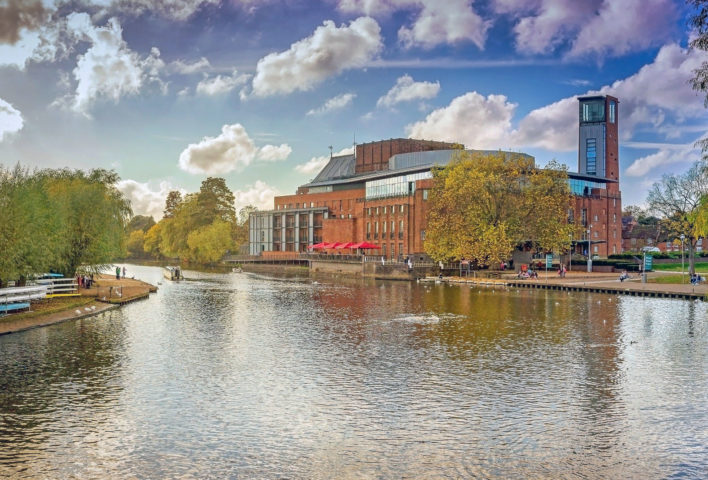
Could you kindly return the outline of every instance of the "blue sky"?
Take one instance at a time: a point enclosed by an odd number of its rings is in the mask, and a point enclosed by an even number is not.
[[[168,190],[196,191],[207,176],[223,176],[237,197],[237,208],[249,204],[270,209],[273,195],[294,193],[297,186],[313,178],[328,159],[330,145],[336,154],[358,143],[398,137],[409,137],[462,142],[469,148],[510,149],[533,154],[540,166],[555,158],[577,171],[577,96],[592,93],[612,94],[620,98],[621,178],[624,205],[644,203],[648,187],[666,173],[683,172],[701,156],[693,144],[705,134],[708,124],[702,98],[689,88],[692,71],[708,59],[705,53],[688,50],[687,7],[681,0],[369,0],[0,0],[0,164],[32,167],[113,168],[122,176],[121,189],[131,200],[135,214],[160,216]]]

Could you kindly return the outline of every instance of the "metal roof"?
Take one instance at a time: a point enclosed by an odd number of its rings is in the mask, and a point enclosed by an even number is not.
[[[355,172],[355,157],[353,153],[349,155],[345,155],[332,157],[325,167],[318,174],[311,183],[320,183],[332,180],[344,178],[353,176]]]

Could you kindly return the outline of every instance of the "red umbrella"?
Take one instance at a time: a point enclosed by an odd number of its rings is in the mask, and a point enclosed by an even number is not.
[[[364,241],[364,242],[357,243],[352,245],[351,248],[364,249],[380,249],[381,247],[377,245]]]
[[[345,242],[347,243],[343,243],[336,247],[335,248],[339,249],[343,249],[352,248],[356,244],[352,242]]]
[[[340,242],[335,242],[331,244],[327,244],[329,245],[324,248],[333,249],[341,248],[339,247],[342,245],[344,244]]]
[[[327,244],[324,242],[319,242],[319,243],[311,245],[307,248],[312,249],[325,249]]]

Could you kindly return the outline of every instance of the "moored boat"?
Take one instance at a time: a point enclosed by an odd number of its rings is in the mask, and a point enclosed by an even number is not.
[[[167,266],[163,268],[163,274],[166,279],[174,281],[183,280],[184,278],[182,274],[180,266]]]

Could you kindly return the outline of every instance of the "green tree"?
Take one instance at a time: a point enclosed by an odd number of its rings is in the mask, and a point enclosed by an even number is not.
[[[134,231],[139,230],[146,232],[156,223],[152,216],[134,215],[130,220],[126,228],[127,232],[130,233]]]
[[[198,201],[198,205],[204,219],[205,224],[211,223],[217,219],[227,222],[231,225],[236,225],[235,199],[233,194],[227,186],[223,178],[209,177],[202,182],[199,193],[197,195]]]
[[[444,168],[435,170],[433,185],[429,196],[428,223],[426,231],[425,250],[436,261],[468,259],[485,266],[507,260],[515,246],[529,242],[536,250],[567,250],[569,233],[575,228],[566,222],[571,199],[565,170],[553,162],[547,169],[536,169],[531,158],[519,155],[488,155],[460,152],[457,159]]]
[[[61,224],[60,218],[49,197],[40,176],[32,174],[18,166],[11,170],[6,170],[0,166],[0,253],[0,286],[6,284],[8,280],[19,280],[21,284],[27,276],[49,270],[57,263]]]
[[[199,263],[212,263],[221,259],[224,255],[225,251],[229,249],[232,243],[231,234],[231,225],[227,222],[220,220],[215,220],[212,224],[202,227],[197,230],[190,233],[187,240],[189,247],[189,251],[190,259]]]
[[[685,235],[689,261],[689,273],[695,273],[695,260],[694,253],[700,230],[701,207],[703,199],[708,192],[708,176],[705,169],[700,164],[696,163],[687,172],[677,175],[664,175],[661,181],[654,183],[649,192],[647,199],[650,209],[662,217],[661,222],[669,233],[676,236]]]
[[[138,229],[131,232],[128,237],[126,245],[126,248],[130,257],[135,258],[140,258],[145,256],[144,244],[145,240],[145,234],[142,229]]]
[[[154,258],[158,258],[162,256],[160,248],[162,223],[161,221],[153,226],[145,233],[144,237],[143,246],[143,250]]]
[[[250,214],[258,211],[258,208],[252,205],[248,205],[241,208],[238,213],[237,225],[236,225],[234,237],[234,246],[238,248],[249,243],[249,218]]]
[[[98,270],[124,254],[125,238],[125,228],[130,212],[129,203],[115,186],[119,178],[115,172],[99,169],[88,172],[65,170],[45,171],[44,179],[48,194],[59,214],[63,228],[61,232],[64,244],[59,247],[61,261],[58,267],[66,276],[73,276],[79,266],[85,265]]]

